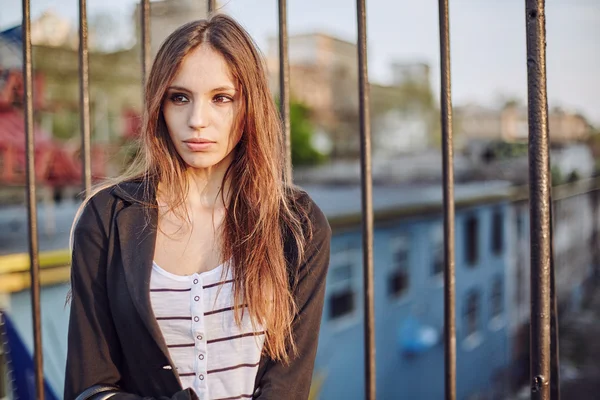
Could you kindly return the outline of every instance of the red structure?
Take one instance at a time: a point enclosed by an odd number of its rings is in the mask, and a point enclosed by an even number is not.
[[[21,72],[16,70],[4,70],[0,69],[0,184],[16,185],[24,184],[26,169],[25,126],[23,110],[24,86]],[[37,183],[53,186],[61,186],[76,185],[81,182],[81,164],[78,156],[79,148],[69,151],[66,145],[52,139],[52,135],[34,124],[35,164],[35,172]],[[34,109],[43,109],[44,85],[43,78],[39,75],[34,78]],[[92,169],[93,176],[103,176],[104,160],[102,149],[92,148],[92,155],[93,162]]]

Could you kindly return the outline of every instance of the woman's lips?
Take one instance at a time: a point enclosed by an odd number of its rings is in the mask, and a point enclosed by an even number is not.
[[[196,152],[203,151],[208,149],[217,143],[215,142],[204,139],[190,139],[184,141],[184,142],[190,151]]]

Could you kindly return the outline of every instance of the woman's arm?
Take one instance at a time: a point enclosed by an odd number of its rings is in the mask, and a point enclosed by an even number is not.
[[[298,309],[298,313],[293,322],[293,333],[298,352],[297,357],[293,358],[288,365],[282,363],[269,360],[257,383],[257,399],[264,400],[306,400],[309,395],[318,342],[318,337],[324,300],[326,277],[329,264],[331,231],[329,224],[324,214],[310,199],[310,216],[313,227],[313,237],[311,242],[307,243],[304,261],[300,266],[297,274],[294,295]]]
[[[115,198],[105,189],[93,197],[85,207],[74,230],[71,276],[71,287],[72,291],[68,338],[68,346],[64,396],[65,400],[72,400],[85,390],[97,384],[103,384],[119,386],[121,379],[119,368],[122,358],[122,352],[110,311],[107,297],[106,280],[109,225],[114,211]],[[188,390],[179,392],[171,398],[181,400],[197,399],[196,395]],[[110,399],[136,400],[143,398],[136,395],[125,393],[119,393]]]

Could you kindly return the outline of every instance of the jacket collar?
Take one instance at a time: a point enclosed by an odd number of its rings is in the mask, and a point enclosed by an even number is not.
[[[150,298],[150,280],[154,255],[157,231],[158,214],[157,209],[147,205],[156,203],[155,194],[155,185],[152,181],[142,180],[121,182],[113,188],[113,194],[123,200],[125,205],[116,215],[116,227],[124,273],[131,298],[145,326],[166,358],[170,360],[169,352],[163,336],[152,309]],[[172,385],[178,382],[177,374],[172,362],[170,362],[176,381],[165,382]]]
[[[137,203],[154,204],[156,200],[156,188],[157,184],[156,180],[150,177],[143,177],[118,183],[113,188],[112,193],[128,203]]]

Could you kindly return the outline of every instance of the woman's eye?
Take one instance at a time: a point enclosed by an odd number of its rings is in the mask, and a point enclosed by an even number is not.
[[[174,94],[169,98],[176,104],[181,104],[186,103],[189,101],[185,95],[181,94]]]
[[[214,102],[219,103],[227,103],[233,101],[233,100],[230,96],[222,95],[218,95],[214,97]]]

